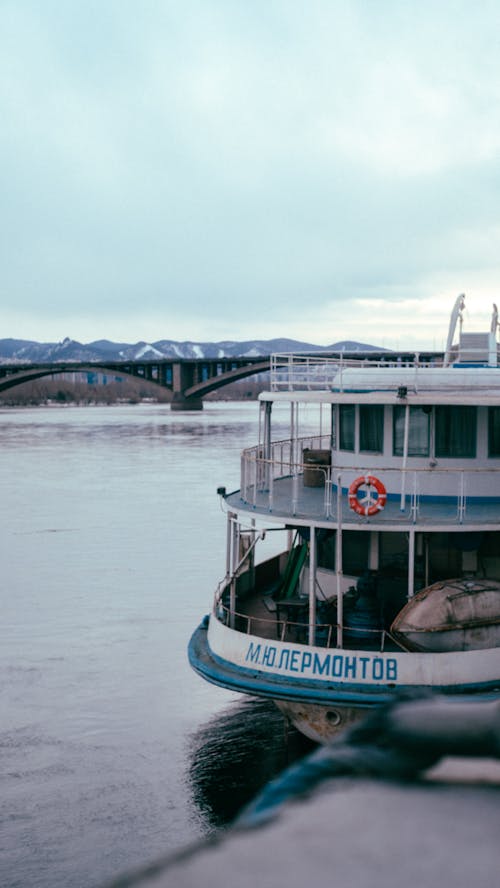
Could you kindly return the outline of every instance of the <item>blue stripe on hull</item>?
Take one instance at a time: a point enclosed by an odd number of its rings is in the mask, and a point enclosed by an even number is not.
[[[367,707],[387,703],[398,693],[425,689],[429,690],[428,686],[398,685],[390,689],[373,686],[324,682],[313,680],[304,680],[268,674],[264,675],[257,671],[234,665],[214,655],[208,644],[206,623],[204,621],[193,635],[188,646],[189,661],[193,669],[209,682],[233,691],[280,700],[297,701],[327,705],[340,704]],[[498,682],[486,682],[469,685],[433,686],[432,692],[462,695],[493,692],[492,696],[497,697],[500,692]]]

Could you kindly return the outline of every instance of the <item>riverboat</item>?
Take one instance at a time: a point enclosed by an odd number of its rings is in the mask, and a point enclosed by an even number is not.
[[[463,331],[464,296],[459,296],[452,311],[445,352],[282,355],[272,357],[269,391],[260,394],[258,443],[242,452],[240,490],[217,489],[227,516],[226,573],[216,591],[212,610],[194,633],[189,644],[189,663],[207,681],[247,694],[271,698],[298,730],[317,742],[326,742],[341,728],[400,692],[428,690],[451,695],[500,696],[500,359],[497,341],[498,315],[495,305],[488,332],[474,333]]]

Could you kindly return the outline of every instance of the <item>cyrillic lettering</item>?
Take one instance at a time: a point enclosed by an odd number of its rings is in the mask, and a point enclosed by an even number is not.
[[[339,655],[335,655],[332,660],[332,676],[334,677],[341,678],[343,670],[343,657]]]
[[[370,658],[366,657],[359,657],[359,659],[361,663],[361,678],[364,679],[366,678],[367,669],[367,665],[370,661]]]
[[[331,657],[329,654],[324,656],[323,659],[319,656],[321,655],[315,653],[313,663],[313,673],[322,675],[323,674],[328,674],[329,670]]]
[[[352,657],[346,656],[344,662],[344,675],[345,679],[350,678],[356,679],[356,657]]]
[[[250,642],[246,657],[246,660],[250,660],[252,662],[259,662],[259,658],[261,650],[261,645],[259,644],[254,645],[254,643]]]
[[[273,667],[276,657],[276,648],[273,646],[266,646],[263,653],[262,662],[265,665]]]
[[[280,657],[278,665],[278,669],[288,669],[289,667],[290,650],[285,648],[286,649],[281,649],[280,653]]]
[[[386,680],[391,681],[397,681],[397,660],[391,658],[386,661]]]
[[[312,654],[308,652],[304,652],[302,655],[301,667],[300,671],[304,671],[305,669],[309,669],[310,666],[312,661]]]

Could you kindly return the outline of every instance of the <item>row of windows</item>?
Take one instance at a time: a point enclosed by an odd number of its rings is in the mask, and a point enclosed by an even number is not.
[[[433,417],[434,443],[434,453],[435,457],[462,458],[475,458],[476,452],[477,409],[473,406],[442,406],[410,407],[408,442],[408,456],[430,456],[431,421]],[[384,446],[384,407],[380,405],[359,405],[359,452],[383,453]],[[356,405],[339,405],[339,449],[347,451],[355,451]],[[500,457],[500,407],[489,407],[488,412],[488,453],[490,457]],[[393,455],[402,456],[404,452],[404,440],[406,407],[397,405],[393,409]]]

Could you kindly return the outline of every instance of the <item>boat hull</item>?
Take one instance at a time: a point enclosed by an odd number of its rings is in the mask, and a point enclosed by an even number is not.
[[[224,625],[213,616],[206,618],[192,636],[189,646],[189,659],[192,667],[209,682],[238,692],[272,699],[300,731],[317,742],[327,742],[343,727],[362,715],[369,708],[390,702],[398,692],[413,690],[433,690],[440,693],[469,695],[486,694],[500,695],[500,649],[494,650],[430,654],[401,652],[377,653],[362,651],[328,649],[264,639],[239,632]]]
[[[359,707],[350,707],[338,705],[334,707],[307,703],[296,703],[274,700],[275,704],[284,716],[302,734],[317,743],[328,743],[339,733],[366,715],[366,709]]]

